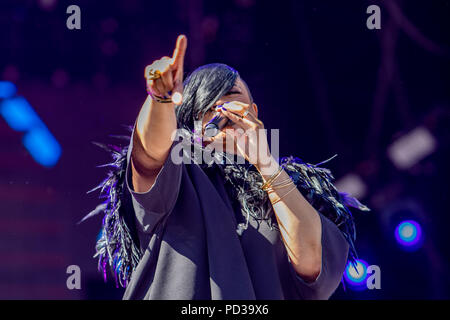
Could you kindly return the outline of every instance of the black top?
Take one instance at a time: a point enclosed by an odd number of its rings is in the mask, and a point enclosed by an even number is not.
[[[236,233],[237,221],[242,215],[226,189],[224,179],[218,170],[204,170],[197,164],[175,164],[169,156],[160,171],[153,186],[146,192],[136,192],[132,189],[130,162],[133,138],[131,137],[127,156],[126,185],[131,194],[140,245],[144,253],[136,269],[133,273],[123,298],[128,299],[222,299],[230,300],[249,299],[328,299],[338,286],[346,265],[349,247],[347,241],[336,225],[318,211],[322,225],[322,270],[314,283],[306,283],[297,275],[290,262],[279,232],[275,229],[271,229],[266,223],[259,223],[251,218],[248,229],[240,236]],[[174,142],[172,148],[178,143]]]

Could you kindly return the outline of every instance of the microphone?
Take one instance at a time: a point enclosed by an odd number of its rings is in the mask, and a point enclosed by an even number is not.
[[[217,135],[220,131],[220,130],[226,126],[229,120],[229,119],[222,114],[218,111],[217,111],[214,117],[206,124],[205,128],[204,135],[208,137],[213,137]]]

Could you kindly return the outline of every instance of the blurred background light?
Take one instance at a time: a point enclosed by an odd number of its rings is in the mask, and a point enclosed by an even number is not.
[[[408,250],[413,249],[418,249],[422,242],[422,229],[419,223],[413,220],[407,220],[399,223],[395,230],[395,237],[398,243],[403,247]]]
[[[51,167],[55,165],[58,161],[60,157],[61,153],[61,148],[59,144],[47,128],[43,127],[36,127],[31,130],[24,135],[23,139],[23,143],[26,148],[30,153],[34,160],[43,166],[47,167]]]
[[[0,105],[0,113],[11,128],[17,131],[26,131],[32,128],[32,127],[41,123],[40,119],[26,99],[22,97],[15,97],[10,99],[4,100]]]
[[[340,192],[345,192],[349,194],[358,199],[361,199],[365,197],[367,193],[367,186],[358,174],[350,173],[341,178],[337,181],[336,181],[335,185]]]
[[[419,127],[398,139],[388,147],[388,155],[391,160],[398,169],[408,169],[412,167],[424,158],[431,154],[436,150],[437,142],[431,133],[425,127]]]
[[[366,287],[367,271],[368,263],[361,259],[357,259],[355,266],[352,262],[348,262],[346,269],[345,268],[344,278],[349,286],[353,289],[360,290],[364,290]]]
[[[7,81],[0,81],[0,98],[5,99],[9,98],[15,95],[17,90],[15,85],[11,82]]]
[[[38,0],[37,2],[40,8],[46,11],[51,11],[55,9],[57,5],[58,0]]]
[[[30,104],[25,98],[18,96],[14,96],[16,92],[16,87],[13,83],[6,81],[0,81],[0,98],[5,98],[0,103],[0,114],[11,128],[16,131],[25,132],[22,142],[33,158],[37,162],[43,166],[48,167],[54,166],[59,160],[61,153],[61,147],[53,135],[49,131],[38,115]]]

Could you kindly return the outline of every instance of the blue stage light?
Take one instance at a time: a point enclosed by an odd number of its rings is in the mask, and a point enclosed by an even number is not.
[[[15,85],[12,83],[8,81],[0,81],[0,98],[5,99],[12,97],[15,95],[17,90]]]
[[[26,148],[30,153],[35,160],[40,164],[46,167],[51,167],[55,165],[59,159],[61,155],[61,147],[54,137],[48,130],[45,126],[34,128],[25,134],[23,138],[23,143]]]
[[[0,105],[0,113],[11,128],[17,131],[27,131],[37,125],[41,125],[41,120],[26,99],[22,97],[15,97],[10,99],[4,100]]]
[[[367,271],[368,263],[361,259],[356,259],[356,265],[352,264],[354,263],[349,262],[345,270],[344,277],[346,281],[353,289],[357,289],[361,288],[362,289],[366,288]]]
[[[15,96],[16,92],[16,86],[12,83],[8,81],[0,81],[0,110],[0,114],[12,129],[17,131],[26,132],[22,140],[25,147],[30,153],[34,160],[40,164],[47,167],[51,167],[55,165],[61,156],[61,147],[53,135],[49,131],[27,100],[23,97]]]
[[[395,237],[397,241],[403,248],[408,249],[416,249],[420,247],[422,240],[422,229],[420,225],[416,221],[412,220],[408,220],[400,223],[396,228],[395,233]]]

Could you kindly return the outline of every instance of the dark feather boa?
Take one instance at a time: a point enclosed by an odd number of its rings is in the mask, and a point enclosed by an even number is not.
[[[101,232],[96,245],[96,252],[94,257],[98,257],[98,268],[104,275],[105,282],[110,268],[117,284],[126,287],[132,274],[140,260],[142,255],[137,237],[135,233],[132,213],[125,209],[126,188],[125,177],[127,161],[127,154],[130,136],[114,136],[126,140],[126,146],[109,145],[94,143],[106,150],[112,155],[113,162],[98,167],[111,167],[107,178],[89,192],[100,189],[100,197],[106,200],[83,218],[80,222],[100,213],[104,213]],[[298,158],[290,156],[281,159],[280,163],[298,188],[312,206],[337,225],[348,242],[350,247],[349,260],[354,263],[357,256],[355,245],[356,235],[353,217],[348,207],[353,207],[363,211],[371,210],[348,194],[339,192],[332,183],[334,178],[330,170],[307,163]],[[132,131],[132,127],[127,128]]]
[[[109,268],[112,272],[117,286],[126,287],[132,274],[140,260],[142,255],[134,228],[133,218],[127,210],[124,204],[127,201],[126,196],[126,190],[125,175],[126,171],[128,146],[131,136],[112,136],[126,141],[126,146],[106,145],[107,144],[93,143],[104,149],[111,154],[113,161],[98,167],[110,167],[107,178],[98,185],[87,193],[100,189],[100,198],[105,200],[81,220],[80,223],[93,216],[103,212],[104,214],[101,231],[96,244],[96,252],[93,258],[98,257],[98,268],[103,274],[106,282]],[[132,131],[133,127],[127,127],[129,131]]]

